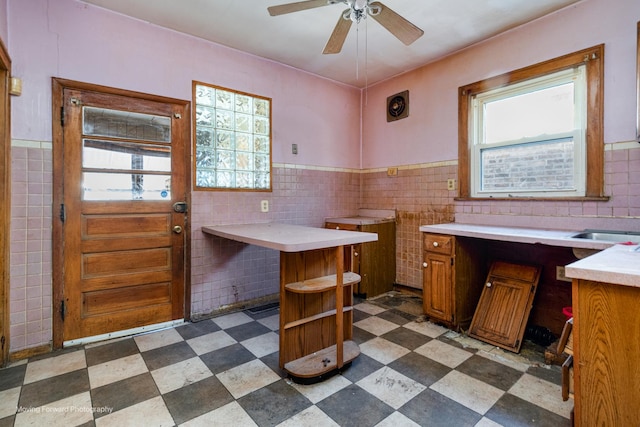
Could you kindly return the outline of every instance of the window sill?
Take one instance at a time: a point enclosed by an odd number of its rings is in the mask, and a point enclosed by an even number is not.
[[[587,202],[591,201],[598,202],[606,202],[610,200],[609,196],[592,197],[586,196],[588,197],[523,197],[514,196],[510,197],[455,197],[453,201],[554,201]]]

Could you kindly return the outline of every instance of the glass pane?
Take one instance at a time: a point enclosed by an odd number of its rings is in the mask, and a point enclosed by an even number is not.
[[[214,104],[213,100],[214,96],[214,89],[206,86],[196,85],[196,95],[195,93],[196,100],[196,104],[201,105],[213,106]]]
[[[254,188],[254,184],[253,180],[255,175],[251,172],[237,172],[236,175],[236,187],[241,188]]]
[[[232,110],[234,106],[234,93],[218,89],[215,91],[216,97],[215,95],[216,103],[216,108],[221,109]]]
[[[264,135],[268,135],[269,133],[269,123],[268,119],[261,118],[256,116],[255,121],[255,133]]]
[[[257,136],[257,134],[254,138],[254,149],[256,152],[263,153],[268,153],[269,149],[269,141],[267,137],[263,136]]]
[[[253,144],[252,143],[252,135],[250,134],[242,133],[238,133],[236,137],[236,149],[242,151],[252,151]]]
[[[236,113],[236,123],[235,127],[236,131],[245,132],[252,132],[252,118],[250,115],[242,114],[238,113],[237,115]]]
[[[216,173],[216,186],[218,187],[229,188],[233,186],[233,176],[232,172],[224,171],[220,171]]]
[[[101,173],[89,172],[84,172],[82,188],[83,192],[83,200],[97,201],[101,200],[105,201],[126,200],[171,200],[171,180],[169,175],[130,174],[106,172]]]
[[[88,139],[83,139],[82,164],[84,168],[117,169],[167,172],[171,172],[171,147],[165,146],[126,142],[105,141]]]
[[[198,170],[196,174],[196,185],[200,187],[216,187],[215,176],[215,172],[211,171],[202,170]]]
[[[241,170],[252,170],[254,165],[253,164],[253,155],[249,153],[239,152],[237,152],[236,157],[236,169]]]
[[[549,191],[572,190],[576,188],[574,180],[574,142],[572,138],[565,138],[550,141],[481,149],[481,191],[507,192],[512,191]]]
[[[484,105],[485,143],[490,144],[505,141],[509,141],[540,136],[545,134],[550,135],[574,131],[574,83],[567,83],[558,86],[547,88],[524,94],[486,103]]]
[[[221,149],[234,149],[234,133],[230,131],[217,130],[215,134],[216,136],[216,148]]]
[[[215,127],[221,129],[234,129],[234,113],[230,111],[220,110],[216,110],[216,118]]]
[[[196,167],[201,168],[214,168],[214,152],[206,150],[196,150]]]
[[[213,109],[200,106],[196,106],[196,126],[214,126],[213,116],[214,118]]]
[[[270,177],[269,173],[256,173],[255,182],[255,188],[262,189],[269,189]]]
[[[219,169],[234,169],[234,151],[229,151],[219,150],[217,153],[217,161],[215,167]]]
[[[252,98],[248,96],[242,95],[236,95],[236,111],[239,112],[249,114],[253,113],[252,112]]]
[[[163,142],[171,142],[171,118],[162,116],[92,107],[83,107],[83,132],[85,135],[98,136],[106,136],[110,137]]]
[[[196,145],[203,147],[209,147],[213,145],[213,137],[214,133],[213,128],[203,127],[196,127]]]
[[[269,117],[269,110],[270,112],[269,104],[269,100],[257,99],[255,101],[255,107],[254,114],[257,115],[265,117]]]

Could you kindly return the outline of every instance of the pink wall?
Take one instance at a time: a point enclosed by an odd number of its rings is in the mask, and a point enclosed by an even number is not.
[[[522,26],[443,59],[384,82],[368,89],[368,102],[363,111],[363,168],[372,168],[405,165],[457,159],[458,116],[457,93],[458,87],[598,44],[605,43],[605,143],[628,141],[635,139],[636,112],[636,26],[640,18],[640,3],[636,0],[584,0],[557,13]],[[410,118],[387,124],[385,117],[386,97],[406,89],[410,90]]]
[[[329,81],[285,66],[202,40],[158,27],[73,0],[9,0],[10,26],[9,48],[13,61],[14,73],[23,77],[23,96],[13,99],[12,121],[14,139],[51,141],[51,77],[58,77],[183,99],[191,99],[191,82],[196,80],[273,98],[273,161],[318,166],[360,168],[360,129],[351,125],[360,121],[360,93],[357,89]],[[299,155],[291,155],[291,143],[298,143]]]
[[[8,42],[8,35],[7,4],[7,0],[0,0],[0,37],[4,42],[6,46]]]

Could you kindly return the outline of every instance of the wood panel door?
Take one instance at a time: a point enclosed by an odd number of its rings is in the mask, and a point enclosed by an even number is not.
[[[61,182],[54,201],[54,224],[58,225],[59,242],[53,235],[62,267],[54,295],[55,319],[60,319],[62,334],[54,330],[54,344],[162,323],[185,317],[186,245],[189,234],[187,216],[189,173],[188,152],[190,123],[188,102],[147,97],[140,94],[118,91],[112,93],[106,88],[62,87],[59,94],[54,93],[60,96],[60,147],[54,154],[54,174]]]
[[[453,322],[453,289],[455,281],[451,256],[430,252],[424,252],[423,305],[423,309],[428,317],[446,322]]]
[[[469,335],[476,338],[514,352],[519,352],[522,340],[540,276],[541,269],[538,267],[497,261],[492,264],[469,331]]]

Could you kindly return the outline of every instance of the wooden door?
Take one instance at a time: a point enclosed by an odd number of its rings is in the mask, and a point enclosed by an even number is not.
[[[54,224],[59,226],[59,242],[54,234],[54,240],[62,266],[59,282],[55,286],[54,306],[58,310],[53,319],[60,318],[62,334],[54,332],[57,343],[185,318],[185,249],[189,233],[186,208],[188,200],[189,164],[186,160],[189,144],[189,103],[119,91],[112,93],[106,88],[65,87],[63,82],[54,88],[54,97],[60,96],[61,108],[60,127],[61,145],[54,155],[54,176],[61,181],[54,202]]]
[[[423,307],[426,315],[432,318],[448,322],[453,322],[453,274],[452,257],[432,252],[424,252],[424,262]]]
[[[8,361],[9,341],[9,270],[10,202],[11,193],[10,188],[10,168],[11,160],[10,149],[11,145],[10,130],[10,105],[9,86],[11,62],[4,45],[0,40],[0,195],[2,202],[0,209],[0,336],[0,368]]]
[[[522,339],[532,305],[540,275],[540,267],[523,265],[497,261],[492,264],[470,328],[469,335],[511,351],[518,352],[522,343]]]

